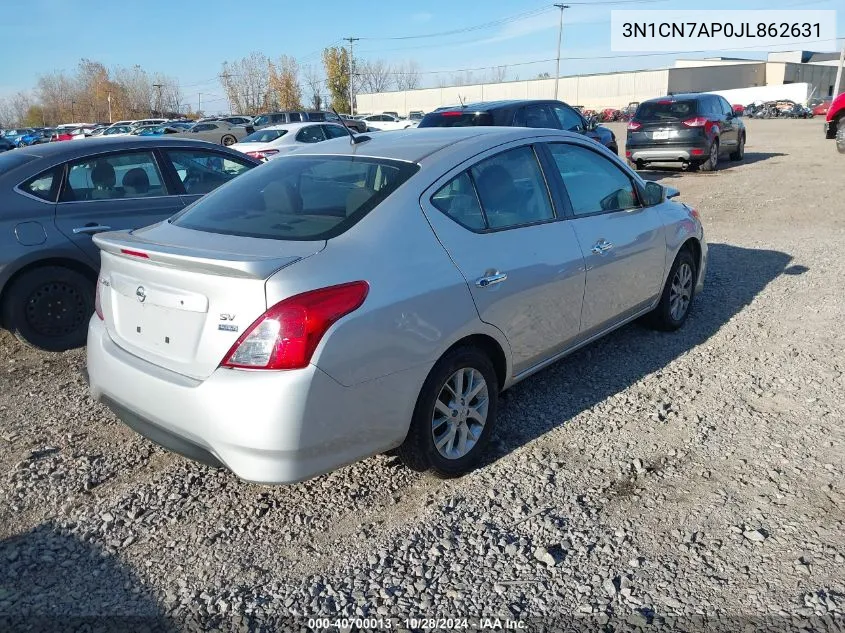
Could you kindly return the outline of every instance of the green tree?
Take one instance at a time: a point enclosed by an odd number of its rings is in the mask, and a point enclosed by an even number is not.
[[[331,96],[331,106],[339,112],[347,113],[351,111],[349,96],[349,83],[350,75],[348,51],[341,47],[330,47],[323,50],[322,57],[326,78],[327,87]]]

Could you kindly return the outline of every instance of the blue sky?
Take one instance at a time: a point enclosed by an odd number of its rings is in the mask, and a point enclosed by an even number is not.
[[[63,69],[72,71],[80,58],[92,58],[110,67],[139,64],[148,71],[161,71],[179,80],[185,100],[195,104],[200,91],[208,110],[224,103],[217,78],[223,60],[234,60],[257,50],[273,58],[286,53],[305,63],[319,63],[321,49],[349,36],[362,38],[356,45],[356,58],[382,58],[390,62],[415,60],[423,72],[508,65],[508,79],[536,77],[541,72],[554,73],[554,61],[526,64],[556,57],[559,12],[548,1],[512,0],[508,2],[429,0],[422,2],[379,2],[322,0],[313,11],[305,4],[263,0],[241,3],[217,0],[122,0],[117,4],[100,0],[18,0],[20,8],[13,17],[6,11],[7,27],[0,42],[0,97],[33,88],[38,74]],[[583,2],[566,10],[561,75],[670,66],[677,55],[628,56],[610,51],[610,10],[615,9],[842,9],[841,0],[713,0],[695,7],[682,0],[651,0],[638,2]],[[700,57],[719,54],[760,58],[763,53],[745,50],[686,54],[679,57]],[[413,39],[386,39],[452,31],[478,26],[484,27],[444,36]],[[837,36],[845,36],[845,10],[837,14]],[[438,85],[437,74],[423,74],[423,85]],[[478,70],[472,75],[479,79],[486,71]],[[450,79],[456,72],[441,75]]]

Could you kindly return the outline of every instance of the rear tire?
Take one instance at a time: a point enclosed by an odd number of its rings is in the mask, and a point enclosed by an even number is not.
[[[447,353],[433,367],[420,392],[406,439],[397,451],[400,458],[410,469],[418,471],[431,471],[439,477],[448,478],[459,476],[472,470],[482,458],[496,423],[499,390],[495,371],[489,357],[475,347],[459,347]],[[462,377],[458,383],[457,375],[462,372]]]
[[[743,160],[744,156],[744,149],[746,140],[744,132],[740,138],[738,146],[736,151],[730,154],[730,159],[733,161],[739,161]]]
[[[710,146],[708,159],[699,165],[700,171],[707,172],[715,171],[717,169],[719,160],[719,152],[720,148],[718,139],[714,139]]]
[[[52,266],[45,266],[25,272],[13,282],[6,292],[2,308],[2,322],[18,339],[31,346],[45,351],[59,352],[85,345],[89,320],[94,311],[95,284],[83,274],[67,268]]]
[[[229,134],[223,136],[221,140],[221,144],[228,147],[229,146],[234,144],[238,141],[237,140],[233,135]]]
[[[695,289],[697,278],[697,265],[689,248],[684,248],[677,255],[666,281],[658,304],[648,317],[651,326],[657,329],[665,331],[673,331],[679,329],[685,322],[690,312],[695,294]]]
[[[837,130],[836,137],[836,143],[837,151],[841,154],[845,154],[845,120],[840,121],[840,125]]]

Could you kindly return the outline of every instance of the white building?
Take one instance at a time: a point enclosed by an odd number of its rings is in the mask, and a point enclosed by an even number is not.
[[[692,60],[678,59],[672,68],[560,77],[558,98],[568,103],[594,109],[609,107],[623,107],[630,103],[673,93],[688,92],[719,91],[750,87],[805,83],[809,85],[807,97],[832,95],[839,56],[797,51],[770,53],[766,61],[722,57]],[[428,112],[439,107],[474,102],[507,99],[554,99],[556,81],[552,78],[410,90],[356,95],[356,112],[371,113],[394,111],[405,114],[413,110]]]

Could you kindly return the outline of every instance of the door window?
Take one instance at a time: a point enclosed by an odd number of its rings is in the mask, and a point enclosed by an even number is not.
[[[290,122],[300,122],[302,119],[300,113],[289,113],[288,116]]]
[[[561,106],[552,106],[552,110],[557,118],[563,130],[578,132],[582,131],[584,126],[582,117],[573,109]]]
[[[166,152],[184,188],[186,194],[194,195],[207,193],[252,168],[254,164],[236,159],[228,155],[204,150],[175,150]]]
[[[605,157],[588,149],[576,145],[563,143],[555,143],[547,145],[564,184],[575,216],[581,216],[636,208],[640,206],[634,183],[620,168]]]
[[[553,116],[547,105],[526,106],[520,113],[517,118],[517,125],[533,128],[547,128],[558,129],[560,126],[557,118]]]
[[[129,152],[88,158],[69,163],[68,175],[60,197],[61,202],[153,197],[167,195],[155,158],[151,152]]]
[[[320,125],[314,125],[312,126],[304,127],[297,133],[296,140],[303,143],[314,143],[326,140]]]
[[[324,125],[323,128],[327,138],[330,139],[344,137],[348,136],[348,135],[344,128],[337,125]]]

